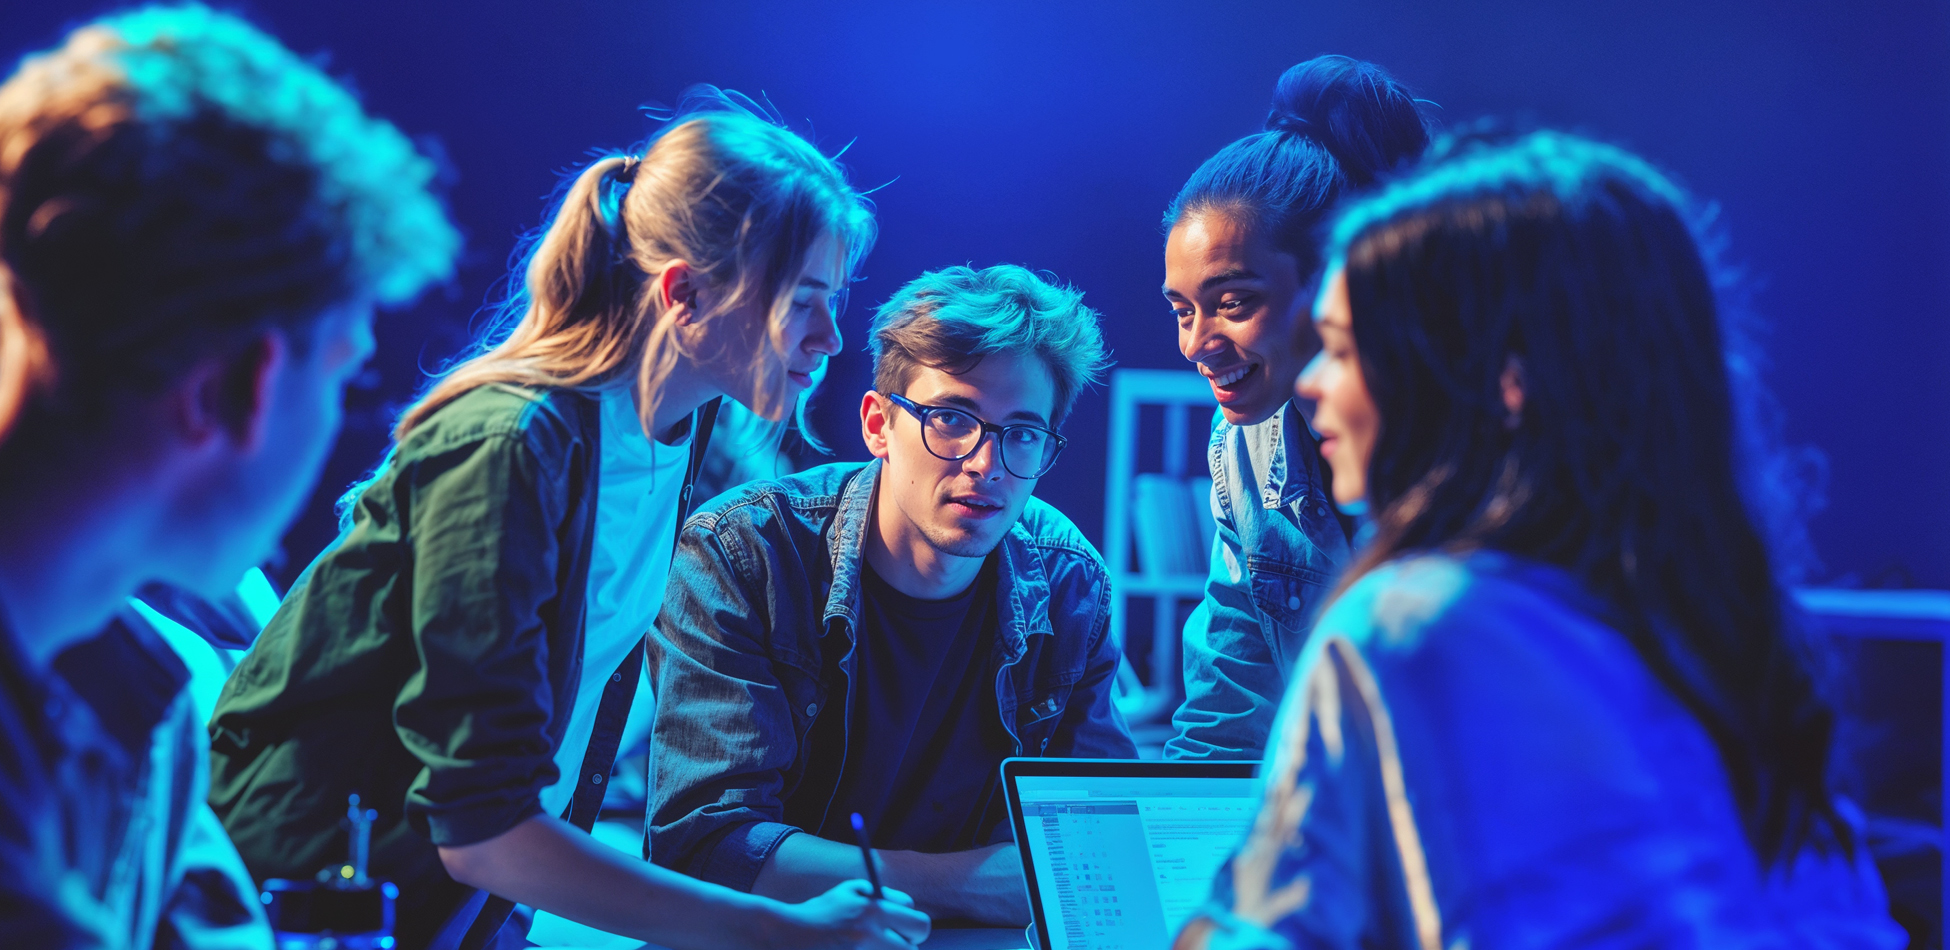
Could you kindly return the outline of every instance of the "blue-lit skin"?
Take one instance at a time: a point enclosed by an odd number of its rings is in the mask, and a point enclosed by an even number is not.
[[[1356,346],[1344,272],[1336,266],[1323,284],[1315,310],[1314,326],[1323,344],[1295,383],[1295,396],[1315,402],[1312,424],[1320,439],[1320,452],[1333,471],[1332,489],[1335,502],[1344,507],[1365,500],[1367,471],[1381,419],[1365,383]]]
[[[788,310],[774,340],[768,337],[770,301],[747,300],[701,326],[693,322],[694,314],[711,309],[725,291],[699,279],[687,262],[674,262],[652,280],[656,292],[664,296],[664,307],[676,311],[677,332],[686,338],[687,350],[703,358],[681,357],[664,383],[651,431],[659,434],[688,419],[699,405],[723,395],[757,412],[765,409],[773,422],[788,414],[823,374],[826,360],[843,346],[835,309],[839,289],[844,287],[847,263],[842,245],[834,234],[822,233],[808,247]],[[742,358],[744,353],[765,353],[758,359]],[[767,358],[777,365],[765,367]]]
[[[1241,426],[1262,423],[1288,400],[1314,340],[1303,324],[1307,301],[1298,260],[1222,211],[1187,214],[1169,233],[1165,253],[1166,275],[1163,290],[1177,323],[1179,352],[1206,378],[1228,423]]]
[[[272,557],[286,527],[308,500],[343,422],[344,391],[374,352],[373,311],[369,305],[353,305],[328,312],[311,330],[308,342],[285,350],[283,364],[261,382],[263,409],[248,427],[212,444],[205,464],[187,472],[177,508],[186,534],[203,534],[195,556],[186,556],[161,579],[213,600],[228,595],[244,572]]]
[[[373,351],[372,308],[362,304],[337,308],[291,331],[268,330],[230,354],[203,358],[155,397],[126,400],[96,432],[82,433],[31,469],[17,467],[0,497],[0,598],[32,661],[44,665],[66,645],[96,632],[143,583],[162,581],[212,599],[225,595],[243,572],[267,558],[314,485],[341,423],[343,390]]]

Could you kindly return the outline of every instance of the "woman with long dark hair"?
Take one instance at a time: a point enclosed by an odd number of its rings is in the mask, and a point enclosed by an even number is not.
[[[211,800],[256,877],[307,878],[343,853],[348,795],[377,812],[371,871],[400,885],[400,945],[473,948],[490,945],[515,903],[669,947],[894,947],[926,936],[926,917],[857,883],[791,906],[671,873],[590,838],[641,669],[644,637],[660,608],[676,535],[719,399],[731,398],[767,420],[784,420],[841,342],[836,322],[843,292],[876,235],[871,209],[832,161],[743,97],[697,86],[643,151],[608,155],[574,174],[513,278],[503,324],[404,411],[387,459],[348,499],[345,532],[306,571],[224,688],[213,719]]]
[[[1189,759],[1257,759],[1264,749],[1286,681],[1322,597],[1347,560],[1352,519],[1333,507],[1313,433],[1293,401],[1293,384],[1316,345],[1306,317],[1320,260],[1317,231],[1322,220],[1344,195],[1374,182],[1378,174],[1421,154],[1429,139],[1416,102],[1404,87],[1372,63],[1329,54],[1292,66],[1279,79],[1264,130],[1236,140],[1201,164],[1166,211],[1165,296],[1176,318],[1180,351],[1209,382],[1224,419],[1215,420],[1208,455],[1217,538],[1204,598],[1183,631],[1186,700],[1173,717],[1177,733],[1166,745],[1167,757]]]
[[[1700,946],[1899,947],[1852,811],[1828,786],[1833,713],[1823,701],[1763,532],[1729,359],[1729,332],[1681,191],[1637,157],[1561,133],[1537,133],[1511,142],[1465,147],[1346,209],[1334,227],[1315,322],[1325,346],[1300,379],[1340,501],[1369,503],[1375,530],[1315,629],[1281,714],[1260,818],[1178,946]]]

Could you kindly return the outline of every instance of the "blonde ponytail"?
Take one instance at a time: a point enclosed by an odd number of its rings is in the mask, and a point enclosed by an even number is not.
[[[525,303],[524,311],[503,340],[460,363],[435,382],[401,417],[393,434],[400,440],[441,406],[477,387],[498,383],[537,388],[577,387],[612,379],[640,347],[648,321],[641,316],[641,274],[617,274],[628,266],[616,253],[615,229],[604,215],[604,192],[612,175],[629,161],[614,155],[589,165],[570,183],[548,228],[541,233],[527,259],[523,292],[509,303]]]
[[[753,411],[770,417],[782,414],[784,329],[799,271],[809,248],[822,234],[833,234],[845,248],[849,276],[875,238],[871,211],[834,163],[796,135],[757,116],[714,87],[688,93],[686,103],[703,103],[706,110],[674,120],[641,157],[610,156],[589,165],[569,183],[551,220],[530,248],[519,287],[502,307],[507,335],[450,368],[402,415],[394,433],[397,442],[444,404],[479,386],[499,383],[539,389],[609,386],[634,367],[640,417],[647,433],[668,379],[681,357],[701,363],[745,364],[759,383]],[[656,275],[680,260],[718,293],[716,305],[691,317],[695,334],[678,334],[674,317],[648,289]],[[762,333],[705,334],[708,324],[754,300],[765,303]],[[718,352],[687,352],[686,335],[720,340]],[[739,352],[738,337],[753,343]]]

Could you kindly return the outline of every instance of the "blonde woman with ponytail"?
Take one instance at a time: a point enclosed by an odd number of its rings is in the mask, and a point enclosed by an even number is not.
[[[875,237],[871,212],[834,163],[740,95],[698,86],[642,154],[607,156],[577,173],[529,251],[498,330],[442,376],[401,416],[387,460],[347,498],[342,537],[312,564],[226,687],[213,719],[212,801],[256,877],[306,878],[343,858],[348,795],[376,810],[371,874],[399,884],[399,945],[474,948],[514,938],[510,902],[667,947],[899,947],[925,938],[929,924],[902,894],[875,901],[864,883],[845,884],[805,904],[785,904],[706,884],[595,842],[590,836],[642,659],[642,642],[661,602],[676,530],[719,399],[729,397],[769,420],[784,420],[841,340],[835,317],[849,279]]]

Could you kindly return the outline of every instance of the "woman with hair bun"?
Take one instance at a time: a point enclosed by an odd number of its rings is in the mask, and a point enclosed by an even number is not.
[[[1264,131],[1234,141],[1205,162],[1184,186],[1166,213],[1165,296],[1177,321],[1180,351],[1210,383],[1223,418],[1214,421],[1208,454],[1217,533],[1204,600],[1189,619],[1183,634],[1186,699],[1173,718],[1177,733],[1164,747],[1167,758],[1256,761],[1265,747],[1285,684],[1322,596],[1347,559],[1353,521],[1333,504],[1314,434],[1293,398],[1293,385],[1316,345],[1306,317],[1319,260],[1317,226],[1342,196],[1424,151],[1430,138],[1414,98],[1377,65],[1329,54],[1298,64],[1281,75]]]
[[[842,341],[835,321],[844,290],[876,234],[869,206],[832,161],[741,96],[697,86],[643,152],[605,156],[572,177],[513,280],[502,328],[436,380],[399,420],[393,446],[370,480],[347,496],[342,536],[309,567],[224,689],[212,722],[212,800],[255,876],[306,879],[345,854],[347,796],[376,811],[370,870],[399,885],[401,946],[491,946],[514,901],[600,929],[670,947],[899,947],[926,937],[928,921],[897,891],[883,902],[862,882],[844,884],[804,904],[783,904],[687,878],[596,842],[590,837],[641,668],[644,637],[659,610],[677,532],[719,398],[729,397],[769,420],[784,420]]]
[[[1686,196],[1645,162],[1618,149],[1548,131],[1498,143],[1471,143],[1345,209],[1333,229],[1314,319],[1325,347],[1300,378],[1341,503],[1367,502],[1374,529],[1302,653],[1263,774],[1266,796],[1253,828],[1177,947],[1449,948],[1664,947],[1892,948],[1902,946],[1853,809],[1829,787],[1834,714],[1824,702],[1769,539],[1765,443],[1747,428],[1756,383],[1743,378]]]

